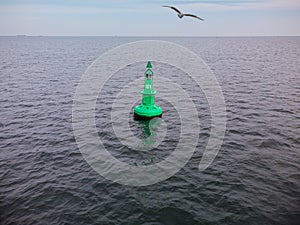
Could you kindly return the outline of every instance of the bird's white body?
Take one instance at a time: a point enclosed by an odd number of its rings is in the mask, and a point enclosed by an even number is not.
[[[184,15],[183,13],[179,13],[177,14],[180,19],[181,19],[185,16]]]

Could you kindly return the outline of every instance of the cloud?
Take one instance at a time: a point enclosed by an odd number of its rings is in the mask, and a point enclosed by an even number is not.
[[[259,1],[213,1],[209,2],[197,3],[190,1],[190,3],[179,3],[178,6],[182,8],[184,10],[189,10],[189,11],[197,9],[201,9],[202,12],[206,11],[210,12],[219,11],[228,11],[249,10],[271,9],[277,8],[278,9],[295,8],[299,8],[300,6],[300,1],[298,0],[263,0]]]
[[[152,0],[141,2],[142,1],[132,0],[127,1],[126,5],[124,0],[110,0],[109,4],[106,0],[93,6],[89,5],[85,6],[75,4],[79,2],[74,0],[74,4],[66,4],[62,5],[49,2],[46,4],[38,3],[24,4],[26,3],[4,4],[0,4],[0,14],[7,13],[13,14],[26,13],[68,14],[81,14],[104,13],[130,13],[147,12],[150,7],[157,7],[166,4],[174,5],[179,7],[184,11],[194,11],[197,9],[202,12],[234,11],[243,10],[253,10],[277,8],[294,8],[300,7],[300,0],[224,0],[192,0],[184,1],[178,0],[172,1]],[[91,3],[96,1],[88,0],[87,3]]]
[[[19,13],[25,14],[23,13],[34,14],[38,13],[41,14],[82,14],[103,13],[112,13],[129,12],[127,13],[133,12],[137,12],[137,9],[123,8],[111,8],[113,7],[108,8],[100,7],[89,7],[67,6],[50,5],[34,4],[18,4],[16,5],[0,5],[0,14],[6,13],[15,14],[21,14]]]
[[[254,9],[258,9],[263,8],[261,9],[270,8],[289,8],[300,7],[300,1],[298,0],[264,0],[264,1],[253,3],[248,3],[248,6],[254,8]]]

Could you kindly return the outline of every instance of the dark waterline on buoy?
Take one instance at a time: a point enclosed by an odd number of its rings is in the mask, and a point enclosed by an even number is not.
[[[134,120],[140,121],[141,120],[146,120],[144,121],[150,120],[154,118],[162,118],[162,114],[158,116],[150,117],[141,116],[135,113],[134,114]]]

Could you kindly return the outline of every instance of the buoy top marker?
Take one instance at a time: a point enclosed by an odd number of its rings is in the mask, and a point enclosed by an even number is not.
[[[152,62],[148,61],[146,68],[151,69],[152,67],[151,63]]]

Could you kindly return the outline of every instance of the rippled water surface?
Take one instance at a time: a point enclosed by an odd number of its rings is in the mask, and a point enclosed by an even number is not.
[[[222,148],[211,166],[203,172],[199,172],[198,166],[209,137],[211,120],[209,107],[204,94],[184,72],[167,64],[153,63],[156,76],[172,77],[193,99],[197,107],[201,124],[197,148],[191,160],[175,175],[167,180],[150,186],[138,187],[125,186],[106,180],[93,170],[83,158],[76,144],[72,128],[72,105],[76,87],[87,67],[99,56],[106,51],[121,44],[138,40],[155,38],[86,37],[0,37],[0,215],[0,224],[141,224],[145,225],[230,224],[300,224],[300,37],[230,38],[156,38],[162,40],[171,41],[184,46],[198,54],[210,67],[220,84],[225,98],[227,109],[227,128]],[[180,133],[179,115],[171,104],[158,97],[157,101],[165,110],[163,117],[167,125],[166,138],[156,150],[144,153],[137,153],[123,146],[118,140],[111,127],[110,115],[111,103],[120,91],[119,87],[143,75],[145,64],[137,63],[122,69],[109,80],[96,104],[96,123],[99,136],[108,150],[118,159],[132,165],[148,165],[162,160],[169,155],[176,146]],[[147,124],[130,119],[130,127],[136,136],[143,137],[148,135]]]

